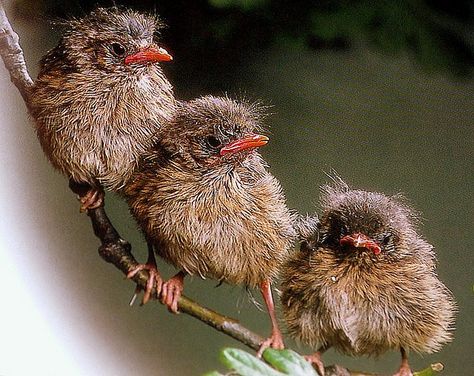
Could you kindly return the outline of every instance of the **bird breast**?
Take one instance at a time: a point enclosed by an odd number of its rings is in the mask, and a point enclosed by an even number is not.
[[[358,265],[348,264],[335,258],[332,252],[319,248],[309,259],[301,253],[288,264],[282,283],[282,299],[286,319],[290,332],[296,337],[314,346],[319,346],[328,344],[345,353],[355,355],[378,355],[389,349],[396,349],[402,346],[420,352],[432,352],[451,339],[450,328],[453,322],[453,303],[449,293],[429,267],[425,267],[411,260],[404,260],[398,263],[385,263],[369,270]]]
[[[140,210],[146,211],[143,225],[146,233],[157,245],[157,252],[169,262],[191,274],[196,274],[204,278],[208,277],[236,284],[257,285],[265,279],[273,279],[286,256],[294,236],[291,215],[287,208],[279,185],[273,177],[268,173],[256,179],[243,179],[239,172],[231,171],[220,176],[213,174],[191,178],[187,172],[173,171],[160,171],[153,184],[141,188],[153,193],[141,202],[133,199],[132,209],[140,223]]]
[[[49,157],[54,166],[76,181],[92,183],[96,181],[110,189],[115,190],[121,187],[130,176],[137,164],[138,158],[154,141],[162,123],[170,119],[174,106],[174,101],[171,86],[159,70],[154,74],[143,74],[138,77],[121,77],[105,76],[100,79],[85,76],[78,74],[65,77],[60,84],[53,80],[40,79],[36,85],[31,108],[32,114],[36,121],[38,136],[45,152]]]

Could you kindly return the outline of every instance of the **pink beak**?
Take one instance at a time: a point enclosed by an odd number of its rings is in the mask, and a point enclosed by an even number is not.
[[[348,245],[357,248],[365,248],[377,255],[381,253],[381,249],[379,245],[374,241],[365,235],[360,233],[355,233],[357,234],[347,235],[340,239],[340,246]]]
[[[152,47],[148,47],[140,50],[134,54],[129,55],[125,57],[125,64],[141,63],[156,62],[163,62],[170,61],[174,58],[163,48],[159,47],[158,48]]]
[[[261,135],[250,135],[241,139],[231,142],[225,146],[220,149],[220,155],[222,156],[227,154],[239,152],[247,149],[260,147],[268,143],[269,139],[268,137]]]

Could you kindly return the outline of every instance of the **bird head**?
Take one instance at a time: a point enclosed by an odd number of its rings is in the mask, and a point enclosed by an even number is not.
[[[98,8],[83,18],[70,20],[65,23],[66,27],[61,43],[63,57],[78,70],[85,73],[95,72],[122,73],[128,74],[145,69],[149,66],[159,62],[172,60],[171,55],[162,47],[157,44],[155,38],[157,34],[164,26],[157,17],[144,14],[129,10],[123,10],[112,6],[112,8]]]
[[[323,212],[319,226],[319,242],[321,246],[327,247],[342,255],[359,257],[367,254],[370,258],[385,257],[402,257],[413,253],[417,246],[427,244],[423,242],[416,232],[414,223],[416,217],[412,210],[403,202],[401,197],[390,197],[380,193],[352,189],[340,180],[336,184],[323,187],[321,202]]]
[[[189,156],[196,163],[205,167],[211,167],[224,164],[233,164],[244,161],[248,156],[254,154],[254,150],[268,143],[268,137],[259,133],[260,128],[261,110],[257,105],[231,99],[224,97],[205,96],[188,102],[182,102],[178,109],[176,117],[167,130],[162,132],[167,134],[169,144],[174,144],[174,148],[180,153]]]

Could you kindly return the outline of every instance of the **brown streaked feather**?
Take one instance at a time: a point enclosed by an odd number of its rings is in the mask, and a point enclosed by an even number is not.
[[[435,256],[431,245],[421,238],[416,231],[413,210],[399,199],[376,193],[350,189],[347,185],[338,183],[324,188],[321,200],[323,211],[320,224],[314,228],[320,243],[313,251],[302,250],[292,255],[282,270],[281,298],[285,321],[291,336],[315,348],[331,346],[344,353],[352,355],[378,355],[388,350],[401,348],[430,353],[438,350],[446,343],[452,340],[452,331],[454,323],[455,304],[452,295],[439,279],[435,271]],[[338,232],[345,225],[349,232],[364,232],[377,239],[377,234],[391,231],[395,237],[393,249],[388,248],[377,256],[365,251],[355,252],[339,249],[337,242],[324,242],[327,237],[340,236]]]

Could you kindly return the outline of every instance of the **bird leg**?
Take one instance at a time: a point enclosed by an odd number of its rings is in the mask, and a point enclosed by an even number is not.
[[[399,369],[398,372],[393,375],[395,376],[413,376],[413,374],[410,368],[408,361],[408,357],[405,349],[404,348],[400,348],[401,353],[402,357],[402,361]]]
[[[81,203],[80,210],[81,213],[91,209],[95,209],[104,205],[104,190],[100,187],[94,187],[87,183],[79,183],[74,181],[70,178],[69,186],[72,191],[78,195],[78,198]]]
[[[304,356],[305,359],[309,362],[313,364],[317,371],[320,376],[324,376],[325,372],[324,367],[324,365],[321,359],[321,355],[326,351],[328,347],[320,347],[314,354]]]
[[[156,291],[156,295],[159,296],[162,288],[162,280],[160,275],[157,269],[156,261],[154,253],[153,246],[148,241],[148,261],[144,264],[139,264],[128,272],[126,278],[130,279],[134,277],[139,271],[144,270],[148,271],[149,275],[145,289],[143,298],[141,304],[142,305],[146,304],[150,300],[153,287],[155,287]],[[132,305],[137,295],[141,290],[141,288],[137,286],[134,296],[132,299],[131,304]]]
[[[183,271],[180,271],[173,277],[163,284],[162,287],[160,299],[162,303],[168,306],[168,310],[173,313],[178,313],[178,300],[180,299],[182,292],[184,288],[184,278],[187,273]]]
[[[260,290],[264,299],[271,320],[272,328],[272,332],[271,336],[262,342],[259,349],[257,353],[257,357],[261,357],[263,353],[266,348],[271,347],[275,349],[283,349],[284,347],[283,338],[277,322],[272,294],[271,285],[268,280],[264,280],[260,286]]]

